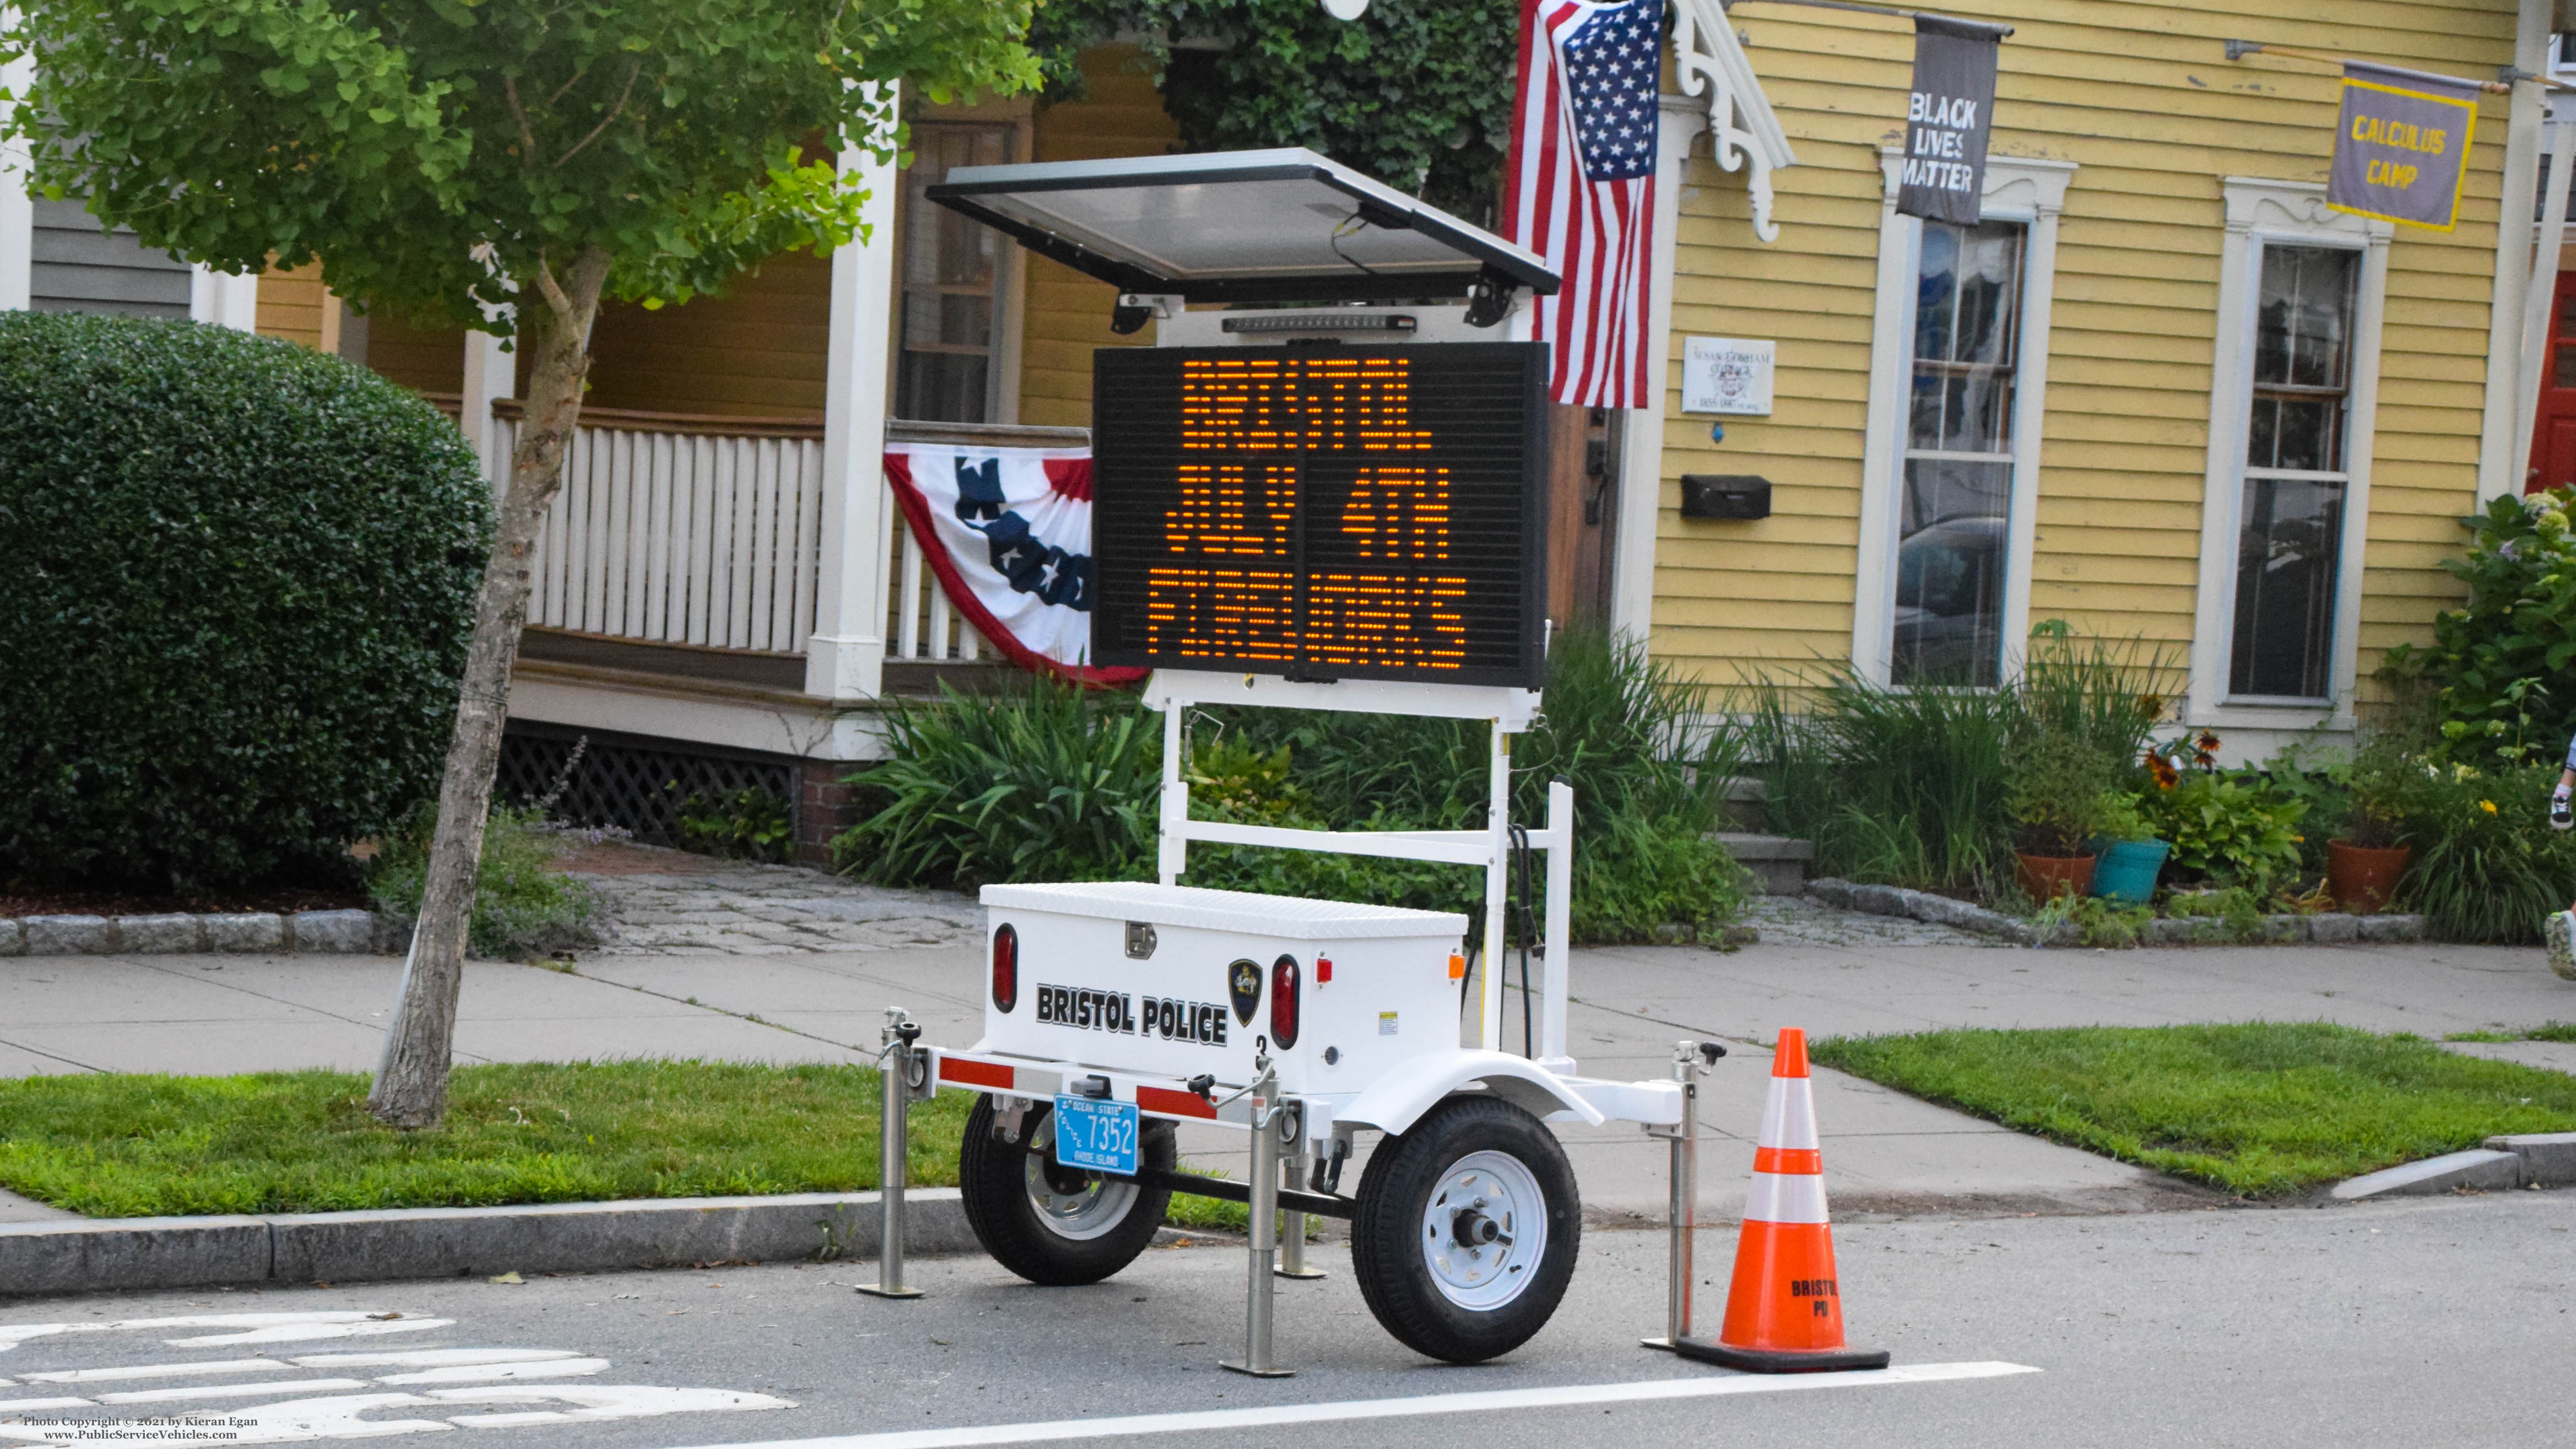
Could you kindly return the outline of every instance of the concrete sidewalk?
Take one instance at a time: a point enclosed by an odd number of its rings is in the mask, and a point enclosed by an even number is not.
[[[1766,1079],[1766,1043],[1784,1025],[1821,1035],[1967,1026],[2040,1026],[2320,1019],[2423,1035],[2576,1018],[2576,989],[2550,976],[2536,950],[2426,946],[2196,948],[2099,953],[1871,943],[1848,946],[1754,946],[1729,955],[1693,948],[1608,948],[1575,952],[1571,1045],[1587,1075],[1664,1077],[1676,1038],[1723,1038],[1735,1049],[1705,1090],[1702,1200],[1708,1212],[1728,1214],[1741,1206]],[[906,1005],[937,1043],[972,1042],[983,1006],[980,953],[969,945],[759,955],[604,955],[564,970],[480,961],[469,966],[460,1008],[458,1058],[464,1062],[665,1056],[780,1062],[869,1060],[885,1004]],[[0,959],[0,1075],[88,1071],[222,1073],[314,1067],[371,1070],[401,969],[394,957],[136,956]],[[1832,1190],[1840,1212],[2120,1210],[2210,1200],[2151,1175],[1819,1070],[1816,1083]],[[1631,1126],[1565,1130],[1589,1206],[1601,1214],[1661,1217],[1665,1150]],[[1195,1162],[1221,1168],[1240,1158],[1233,1135],[1202,1130],[1184,1140]]]

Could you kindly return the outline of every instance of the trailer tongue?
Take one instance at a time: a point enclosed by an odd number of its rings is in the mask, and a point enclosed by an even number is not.
[[[1582,1224],[1575,1176],[1547,1121],[1633,1121],[1674,1142],[1676,1229],[1687,1224],[1693,1083],[1721,1051],[1684,1042],[1669,1081],[1622,1082],[1582,1077],[1565,1046],[1575,792],[1554,782],[1538,829],[1511,824],[1511,739],[1539,723],[1547,646],[1544,346],[1527,340],[1526,294],[1558,283],[1536,256],[1308,152],[1285,151],[961,169],[927,196],[1006,231],[1025,246],[1121,286],[1115,331],[1158,322],[1157,347],[1096,354],[1093,662],[1153,668],[1144,698],[1164,719],[1157,882],[990,885],[982,891],[988,949],[984,1035],[963,1050],[925,1044],[898,1008],[886,1027],[885,1232],[877,1293],[904,1297],[900,1217],[907,1105],[942,1089],[978,1092],[961,1151],[961,1196],[979,1241],[1008,1269],[1039,1284],[1090,1283],[1118,1272],[1148,1244],[1174,1191],[1246,1202],[1250,1220],[1246,1350],[1226,1368],[1270,1376],[1273,1276],[1302,1277],[1306,1215],[1348,1219],[1354,1272],[1371,1311],[1391,1334],[1427,1356],[1469,1363],[1510,1351],[1547,1323],[1573,1274]],[[1491,740],[1483,828],[1408,832],[1317,831],[1191,819],[1185,770],[1192,716],[1213,707],[1325,710],[1483,722]],[[1482,868],[1481,916],[1182,886],[1192,842],[1368,855]],[[1544,938],[1523,944],[1520,1051],[1511,1051],[1505,1011],[1505,905],[1516,852],[1544,856]],[[1253,1166],[1242,1184],[1179,1172],[1174,1130],[1184,1122],[1249,1131]],[[1677,1232],[1671,1338],[1689,1332],[1687,1230]],[[1350,304],[1192,312],[1190,301]],[[1343,1179],[1363,1134],[1377,1134],[1355,1186]]]

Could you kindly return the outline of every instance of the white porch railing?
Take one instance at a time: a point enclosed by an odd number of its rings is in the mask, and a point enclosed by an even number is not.
[[[818,425],[588,409],[567,455],[565,476],[539,536],[529,623],[628,640],[777,653],[801,652],[814,617],[822,496],[822,428]],[[505,402],[494,409],[499,457],[515,446],[521,410]]]
[[[963,616],[953,609],[917,538],[890,501],[887,514],[894,544],[891,566],[886,659],[891,663],[971,663],[980,661],[990,649]]]
[[[529,624],[622,640],[766,653],[801,653],[814,627],[823,509],[823,428],[820,423],[587,408],[566,460],[566,475],[539,534]],[[887,571],[886,661],[915,664],[972,664],[998,655],[953,606],[891,496],[883,507],[880,547]],[[888,428],[893,440],[1060,447],[1088,442],[1085,429],[895,423]],[[494,456],[505,459],[515,445],[523,410],[515,400],[494,404]]]

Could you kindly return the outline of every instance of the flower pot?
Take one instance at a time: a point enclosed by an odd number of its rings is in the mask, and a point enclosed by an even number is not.
[[[2115,903],[2141,905],[2151,902],[2162,866],[2172,846],[2164,840],[2102,842],[2092,880],[2092,894]]]
[[[2340,839],[2328,841],[2330,892],[2345,911],[2354,914],[2373,914],[2384,908],[2393,898],[2411,852],[2411,847],[2363,848]]]
[[[2023,891],[2033,899],[2044,902],[2060,894],[2083,896],[2090,892],[2097,858],[2090,855],[2066,857],[2038,856],[2016,852],[2017,876]]]

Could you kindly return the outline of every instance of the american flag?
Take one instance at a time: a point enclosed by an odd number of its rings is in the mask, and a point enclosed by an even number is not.
[[[1552,350],[1551,396],[1558,402],[1604,408],[1645,406],[1650,386],[1646,338],[1651,268],[1663,0],[1608,4],[1571,0],[1523,0],[1521,53],[1504,216],[1505,236],[1546,258],[1565,278],[1557,295],[1536,299],[1535,332]]]

